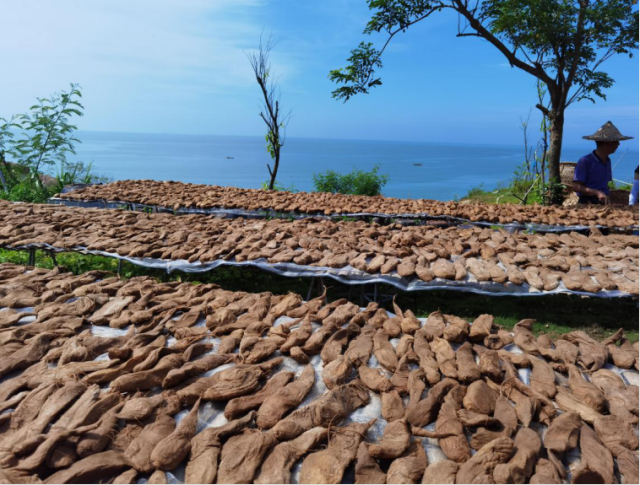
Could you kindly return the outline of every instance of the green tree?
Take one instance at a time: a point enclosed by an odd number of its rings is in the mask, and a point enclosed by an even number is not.
[[[538,104],[538,108],[549,121],[549,146],[548,155],[550,180],[560,180],[559,167],[561,153],[565,110],[574,102],[605,97],[605,90],[615,82],[608,74],[600,69],[603,63],[616,54],[625,54],[632,58],[632,50],[638,49],[638,18],[637,1],[627,0],[367,0],[373,14],[364,31],[365,34],[386,33],[388,38],[379,50],[371,43],[363,42],[351,52],[346,68],[330,71],[331,81],[344,85],[333,92],[334,97],[344,100],[382,84],[374,72],[382,66],[381,56],[395,35],[441,11],[452,10],[459,16],[457,37],[478,37],[490,43],[503,54],[512,67],[521,69],[546,85],[550,101],[548,107]]]
[[[19,126],[22,131],[19,139],[13,141],[11,149],[6,152],[13,157],[13,161],[27,169],[31,181],[39,190],[44,190],[42,182],[42,174],[45,168],[56,165],[66,166],[67,162],[66,157],[68,153],[76,154],[74,144],[80,142],[73,134],[77,127],[69,123],[72,116],[83,116],[83,107],[79,100],[82,95],[78,84],[71,84],[69,90],[55,93],[48,98],[38,98],[38,103],[30,107],[29,113],[17,117]]]
[[[276,42],[270,36],[264,45],[261,37],[258,51],[247,55],[263,97],[263,104],[259,115],[267,126],[267,133],[265,137],[268,152],[273,161],[273,169],[267,164],[270,177],[268,189],[274,191],[280,160],[281,150],[284,145],[286,128],[291,116],[291,112],[285,114],[281,111],[278,81],[271,74],[271,67],[269,59],[270,53]]]

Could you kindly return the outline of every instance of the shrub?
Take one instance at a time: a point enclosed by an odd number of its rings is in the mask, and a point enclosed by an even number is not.
[[[346,174],[341,174],[331,170],[318,174],[313,175],[315,191],[320,192],[324,192],[357,195],[366,195],[370,196],[381,195],[382,189],[387,183],[389,179],[388,175],[378,175],[379,165],[375,165],[370,172],[355,169],[351,172]]]

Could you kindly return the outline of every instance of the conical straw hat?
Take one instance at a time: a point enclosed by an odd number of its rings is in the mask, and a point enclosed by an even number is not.
[[[587,136],[583,136],[583,139],[607,142],[622,141],[626,140],[633,139],[633,137],[627,136],[623,136],[617,128],[613,124],[611,121],[609,121],[603,125],[592,135]]]

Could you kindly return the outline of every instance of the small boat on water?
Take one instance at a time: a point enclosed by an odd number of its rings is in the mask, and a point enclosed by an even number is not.
[[[233,159],[235,158],[231,156],[227,156],[226,159]]]
[[[424,165],[421,163],[413,163],[413,166],[418,166],[420,167]]]

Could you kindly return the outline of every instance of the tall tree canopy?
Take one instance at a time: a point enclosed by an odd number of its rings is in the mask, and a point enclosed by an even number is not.
[[[549,120],[549,148],[548,153],[550,178],[558,180],[565,110],[573,103],[585,99],[594,102],[598,98],[605,98],[605,90],[615,82],[601,67],[604,62],[616,54],[625,54],[632,58],[632,51],[638,48],[638,0],[367,0],[373,15],[364,30],[364,34],[386,33],[389,37],[379,49],[369,42],[363,42],[351,52],[346,68],[330,71],[330,80],[343,85],[332,93],[335,98],[346,100],[359,93],[368,93],[370,89],[383,84],[375,71],[382,67],[381,56],[395,35],[443,10],[454,10],[459,16],[457,37],[478,37],[490,43],[504,55],[512,67],[520,68],[546,85],[550,104],[537,106]]]

